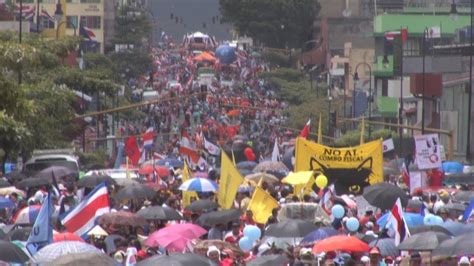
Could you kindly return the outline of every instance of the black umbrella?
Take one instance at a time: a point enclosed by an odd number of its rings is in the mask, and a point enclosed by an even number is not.
[[[420,225],[422,226],[410,227],[409,230],[412,235],[423,233],[426,232],[437,232],[442,233],[448,235],[452,235],[452,234],[449,230],[444,227],[437,225]]]
[[[275,224],[271,224],[265,231],[265,235],[269,236],[280,237],[290,237],[292,238],[303,237],[310,233],[318,228],[314,223],[305,220],[295,219],[289,219]]]
[[[256,259],[250,261],[245,265],[250,266],[267,266],[282,265],[286,265],[289,261],[289,260],[286,256],[280,255],[264,255],[266,256],[261,256],[256,258]]]
[[[20,189],[27,188],[31,188],[43,186],[51,184],[50,183],[47,179],[43,178],[35,177],[31,177],[33,178],[27,178],[22,180],[16,184],[16,187]]]
[[[474,232],[470,232],[472,233],[467,233],[457,237],[445,241],[440,244],[437,248],[433,250],[433,256],[457,256],[470,255],[474,254]]]
[[[210,211],[217,210],[218,206],[218,205],[215,201],[207,200],[196,200],[186,207],[185,209],[194,213],[208,212]]]
[[[446,209],[451,210],[462,212],[466,209],[467,205],[463,203],[453,202],[455,203],[451,202],[444,206]]]
[[[28,177],[27,173],[18,171],[13,171],[5,175],[8,180],[12,181],[17,180],[17,181],[20,180],[24,179]]]
[[[119,191],[115,197],[115,199],[119,201],[123,200],[134,199],[138,199],[153,198],[156,194],[153,190],[145,185],[139,184],[133,184],[123,188]]]
[[[378,239],[377,238],[377,237],[371,234],[356,233],[355,237],[368,244]]]
[[[143,217],[148,220],[182,220],[183,218],[175,209],[167,207],[155,206],[151,206],[146,208],[145,208],[138,211],[137,214]]]
[[[292,171],[294,168],[293,162],[295,155],[295,151],[294,147],[292,147],[285,151],[282,158],[282,161],[288,169]]]
[[[136,264],[138,266],[152,266],[159,265],[186,266],[190,265],[195,266],[202,266],[217,265],[211,261],[207,258],[193,253],[170,253],[172,254],[158,255],[154,256],[145,260],[141,261]]]
[[[7,187],[13,186],[8,181],[2,178],[0,178],[0,188]]]
[[[68,177],[75,179],[78,177],[78,172],[66,167],[62,166],[51,166],[42,170],[38,173],[37,172],[36,177],[42,177],[47,179],[48,180],[52,180],[53,176],[57,179]]]
[[[228,210],[214,211],[202,214],[197,220],[197,223],[203,226],[212,226],[218,224],[226,224],[233,221],[238,221],[240,217],[241,213],[239,210],[233,209]]]
[[[397,199],[400,198],[401,200],[402,206],[406,206],[409,198],[407,194],[400,188],[394,185],[388,183],[382,182],[384,183],[378,183],[365,188],[364,189],[363,197],[373,206],[377,207],[383,210],[391,209],[394,205]]]
[[[382,239],[377,239],[370,242],[369,246],[371,247],[375,247],[379,248],[380,252],[383,257],[389,256],[396,257],[399,255],[399,249],[398,251],[395,245],[394,239],[390,238],[380,238]]]
[[[453,197],[454,200],[464,202],[470,202],[471,199],[474,199],[474,191],[458,191],[460,192],[456,192]]]
[[[0,240],[0,261],[3,261],[9,263],[24,263],[30,260],[30,258],[16,245],[10,242],[2,240]]]
[[[399,250],[422,251],[430,251],[434,249],[442,242],[450,238],[449,235],[438,232],[425,232],[416,234],[406,239],[397,246]]]
[[[89,176],[85,176],[78,181],[78,186],[81,187],[93,188],[100,184],[104,182],[109,186],[112,185],[116,185],[116,183],[114,179],[107,175],[93,175]]]
[[[9,238],[5,240],[13,241],[17,240],[18,241],[27,241],[31,232],[32,228],[33,227],[25,227],[21,228],[18,228],[14,229],[9,232],[8,231],[7,238]]]

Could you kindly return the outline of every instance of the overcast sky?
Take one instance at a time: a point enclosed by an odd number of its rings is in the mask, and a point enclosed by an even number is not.
[[[215,24],[212,24],[212,17],[220,16],[219,9],[219,0],[149,0],[150,10],[154,14],[157,24],[167,32],[167,34],[171,35],[177,40],[181,41],[184,34],[199,31],[213,35],[219,40],[229,40],[231,35],[230,35],[229,31],[232,27],[228,24],[220,24],[217,20]],[[175,20],[170,19],[171,12],[175,16],[183,19],[183,23],[176,24]],[[203,28],[203,23],[206,23],[206,28]]]

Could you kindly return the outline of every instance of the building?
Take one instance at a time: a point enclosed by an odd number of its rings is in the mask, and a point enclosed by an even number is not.
[[[87,32],[90,38],[85,38],[80,47],[85,51],[92,52],[104,52],[104,2],[105,0],[23,0],[23,7],[27,10],[35,10],[36,15],[31,18],[31,24],[35,24],[39,21],[39,29],[43,35],[52,38],[59,38],[63,36],[67,36],[80,35],[85,36]],[[62,13],[62,17],[57,15]],[[60,6],[61,11],[57,10]],[[60,18],[59,22],[56,18]],[[18,7],[18,0],[16,2]]]

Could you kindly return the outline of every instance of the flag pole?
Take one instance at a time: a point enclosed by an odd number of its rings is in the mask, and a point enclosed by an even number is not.
[[[362,117],[361,127],[360,140],[360,145],[364,144],[365,127],[365,119],[366,118]]]
[[[322,144],[322,123],[321,112],[319,115],[318,129],[317,142],[318,144]]]

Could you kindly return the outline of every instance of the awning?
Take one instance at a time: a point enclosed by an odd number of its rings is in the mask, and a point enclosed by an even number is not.
[[[381,116],[385,118],[396,118],[398,115],[398,98],[392,97],[386,97],[382,96],[377,98],[377,104],[378,110]]]

